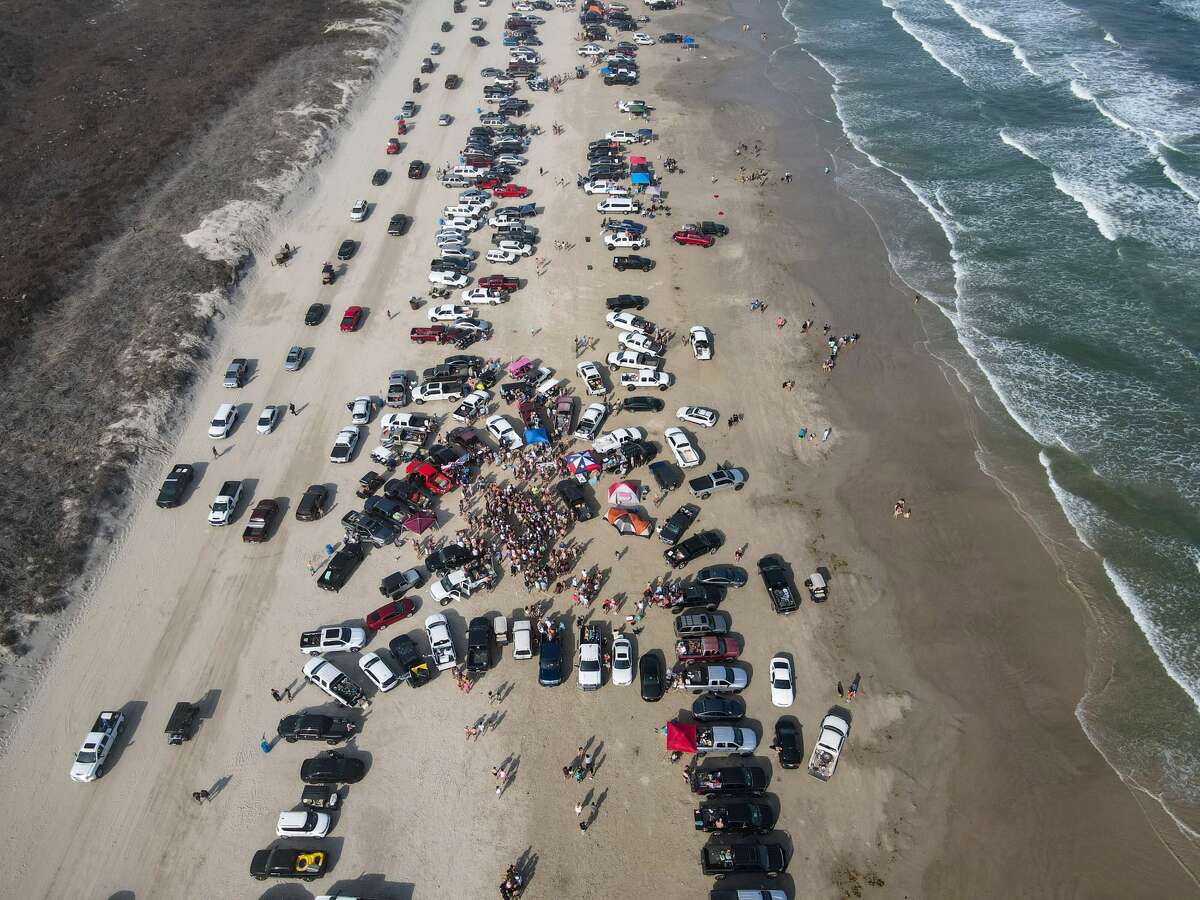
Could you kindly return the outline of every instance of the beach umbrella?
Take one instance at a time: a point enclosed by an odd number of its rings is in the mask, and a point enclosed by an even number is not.
[[[569,454],[564,458],[569,472],[574,475],[578,475],[582,474],[586,475],[599,470],[600,466],[591,451],[582,451]]]
[[[436,516],[429,514],[416,514],[408,518],[402,523],[404,528],[409,531],[419,534],[432,527],[436,526]]]
[[[638,507],[640,502],[640,495],[636,486],[631,481],[619,481],[611,485],[608,491],[608,501],[610,505],[623,508],[630,509]]]

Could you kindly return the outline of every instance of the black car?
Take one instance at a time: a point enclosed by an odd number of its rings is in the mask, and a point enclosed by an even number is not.
[[[377,186],[381,186],[385,184],[390,177],[390,173],[388,170],[380,168],[375,171],[372,177],[372,185]]]
[[[683,39],[681,35],[669,32],[660,36],[659,43],[681,43]]]
[[[566,479],[556,484],[556,492],[572,512],[577,522],[586,521],[594,517],[595,513],[588,501],[587,496],[580,484],[573,479]]]
[[[618,451],[630,467],[637,467],[645,464],[654,458],[658,452],[657,446],[651,442],[639,439],[623,444]]]
[[[358,243],[351,239],[346,239],[340,245],[337,252],[337,259],[344,261],[349,260],[356,254]]]
[[[605,86],[631,86],[637,84],[637,78],[629,75],[607,75],[603,78]]]
[[[786,769],[798,769],[802,763],[802,745],[800,728],[793,717],[780,717],[775,726],[775,736],[770,748],[777,752],[780,765]]]
[[[659,539],[665,543],[675,545],[699,514],[700,509],[696,504],[686,503],[673,513],[659,530]]]
[[[663,410],[664,406],[663,400],[656,398],[644,396],[626,397],[622,402],[622,410],[628,412],[658,412]]]
[[[312,852],[311,850],[277,846],[255,851],[250,864],[250,875],[257,880],[264,881],[270,878],[295,878],[310,882],[324,875],[327,868],[328,855],[321,851],[310,864],[302,865],[301,856]]]
[[[688,226],[689,230],[708,235],[720,237],[728,235],[729,231],[728,227],[721,223],[710,221],[704,221]]]
[[[160,489],[155,504],[163,508],[173,508],[180,505],[188,487],[194,478],[194,467],[188,464],[177,464],[171,470]]]
[[[491,658],[492,624],[488,618],[481,616],[472,619],[468,626],[468,646],[465,667],[466,673],[474,675],[481,674],[490,668]]]
[[[453,374],[474,375],[484,364],[482,357],[466,354],[454,354],[446,358],[441,365],[445,367]]]
[[[682,473],[670,462],[663,460],[652,463],[648,468],[660,490],[669,492],[679,487],[683,482]]]
[[[587,180],[591,181],[600,180],[614,180],[625,177],[626,171],[624,166],[614,165],[602,163],[590,167],[587,173]]]
[[[318,579],[318,587],[324,590],[338,592],[346,584],[353,572],[364,558],[364,551],[359,543],[347,543],[333,555]]]
[[[419,179],[423,177],[425,164],[420,160],[414,159],[409,164],[407,172],[407,177],[410,179]]]
[[[461,78],[455,74],[450,74],[446,76],[444,83],[445,88],[451,90],[457,89],[461,83]]]
[[[296,508],[295,518],[301,521],[315,521],[323,515],[327,501],[328,495],[327,489],[322,485],[309,485]]]
[[[694,810],[695,828],[700,831],[719,833],[749,833],[765,835],[772,831],[776,822],[776,815],[768,804],[760,802],[745,802],[711,801]]]
[[[557,686],[563,682],[563,663],[561,641],[556,638],[552,640],[542,640],[539,650],[539,662],[538,683],[542,686]]]
[[[308,309],[305,316],[304,323],[307,326],[315,326],[320,324],[323,320],[326,314],[327,308],[325,304],[319,303],[312,303]]]
[[[416,688],[421,686],[429,681],[431,677],[431,671],[427,661],[418,648],[415,642],[407,635],[400,635],[389,642],[388,646],[399,667],[401,680],[408,682],[411,687]]]
[[[763,844],[748,842],[713,842],[700,849],[700,861],[703,874],[720,879],[732,874],[760,874],[773,877],[786,870],[788,862],[786,851],[782,845],[773,843]]]
[[[709,797],[748,795],[758,797],[764,794],[769,784],[769,778],[764,770],[755,766],[740,766],[730,765],[700,769],[693,769],[689,776],[689,785],[693,793],[705,794]]]
[[[692,716],[699,722],[737,722],[745,716],[746,706],[744,701],[735,697],[725,697],[714,694],[706,694],[696,699],[692,706]]]
[[[470,261],[454,258],[438,258],[430,261],[430,271],[449,271],[464,274],[469,271],[472,265]]]
[[[641,656],[639,668],[640,687],[642,700],[648,702],[657,702],[662,698],[664,690],[663,671],[659,656],[655,653],[649,652]]]
[[[313,784],[356,783],[362,780],[366,773],[365,763],[359,759],[348,757],[336,751],[325,751],[317,756],[306,760],[301,764],[300,775],[303,784]]]
[[[795,591],[791,588],[787,568],[777,556],[773,555],[761,558],[758,563],[758,570],[771,601],[773,609],[779,614],[788,614],[799,608],[799,599]]]
[[[747,583],[748,579],[747,573],[740,567],[728,565],[717,565],[703,568],[696,573],[695,580],[699,583],[723,587],[732,587],[741,588]]]
[[[395,214],[390,218],[387,230],[388,235],[399,236],[404,234],[407,229],[409,222],[408,217],[403,214]]]
[[[448,21],[443,21],[440,26],[442,33],[448,32],[452,30],[452,24]]]
[[[452,544],[430,554],[424,561],[425,568],[436,575],[442,575],[464,566],[473,560],[471,552],[461,545]]]
[[[679,568],[707,553],[715,554],[723,544],[723,539],[716,531],[708,530],[696,534],[664,552],[664,558],[674,568]]]
[[[724,595],[722,589],[711,585],[698,584],[693,582],[686,585],[681,594],[676,596],[671,603],[671,612],[677,615],[687,609],[703,608],[710,611],[715,610],[722,601]]]
[[[486,46],[488,42],[482,37],[478,35],[472,35],[470,38],[470,42],[474,45],[478,47],[482,47]]]
[[[613,257],[612,262],[614,268],[619,271],[624,271],[628,269],[636,269],[644,272],[648,272],[654,268],[655,264],[654,260],[644,257],[636,255],[630,255],[626,256],[617,256]]]
[[[287,716],[280,720],[277,727],[277,734],[287,742],[292,743],[299,741],[324,741],[329,744],[333,745],[351,738],[357,730],[356,724],[348,719],[336,718],[326,715],[306,712]]]
[[[405,479],[391,479],[385,483],[383,490],[384,495],[403,504],[414,514],[426,511],[431,503],[430,499],[421,491],[417,485]]]

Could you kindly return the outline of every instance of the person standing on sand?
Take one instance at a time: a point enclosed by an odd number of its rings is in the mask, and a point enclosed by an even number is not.
[[[861,674],[857,672],[849,686],[847,694],[847,700],[850,701],[854,700],[859,690]]]
[[[839,680],[836,687],[839,697],[844,697],[844,691],[842,682]]]

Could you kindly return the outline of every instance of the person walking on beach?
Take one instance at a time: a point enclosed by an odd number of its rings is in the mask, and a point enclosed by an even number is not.
[[[200,791],[194,791],[191,796],[193,800],[199,804],[203,804],[203,800]]]
[[[861,677],[860,673],[857,672],[849,686],[846,699],[850,701],[854,700],[859,690],[860,679]]]
[[[289,413],[292,415],[298,415],[296,408],[294,403],[289,403]]]
[[[270,691],[272,697],[275,702],[279,702],[282,700],[282,696],[277,689],[271,688]]]
[[[575,814],[578,818],[581,815],[583,807],[582,802],[577,802],[574,807]]]
[[[213,457],[215,459],[219,457],[219,454],[216,447],[215,446],[211,448]]]

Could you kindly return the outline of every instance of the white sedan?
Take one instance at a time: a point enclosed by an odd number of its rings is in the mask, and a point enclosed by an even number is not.
[[[496,414],[489,417],[486,421],[487,430],[497,441],[503,447],[510,449],[518,449],[524,445],[523,439],[507,420],[504,416]]]
[[[302,811],[289,811],[280,813],[277,822],[277,837],[302,837],[319,838],[327,836],[330,830],[331,820],[329,814],[310,809]]]
[[[711,360],[713,352],[711,335],[707,328],[698,325],[690,327],[689,340],[696,360]]]
[[[492,263],[515,264],[520,258],[517,254],[509,250],[496,248],[487,252],[486,257],[487,261]]]
[[[622,346],[628,349],[658,356],[662,356],[665,350],[662,344],[654,341],[647,335],[640,332],[628,331],[619,333],[618,341]]]
[[[277,425],[279,418],[280,408],[272,405],[267,405],[263,410],[257,422],[256,429],[259,434],[270,434]]]
[[[369,652],[361,657],[359,661],[360,668],[377,689],[383,692],[390,691],[400,683],[400,676],[377,652]]]
[[[359,396],[346,406],[350,410],[352,423],[356,425],[366,425],[370,423],[374,410],[374,404],[371,398],[367,396]]]
[[[530,256],[533,252],[533,248],[530,244],[512,240],[502,240],[498,245],[498,249],[507,251],[515,254],[519,256]]]
[[[442,126],[447,126],[451,125],[453,121],[453,115],[443,113],[439,116],[437,125]]]
[[[621,636],[614,640],[611,647],[612,655],[612,684],[620,686],[628,686],[633,682],[634,664],[632,645],[628,638]]]
[[[349,463],[352,459],[360,439],[360,433],[358,427],[348,427],[340,430],[328,457],[331,463]]]
[[[470,277],[465,274],[456,272],[455,271],[430,271],[428,279],[431,283],[443,286],[461,288],[470,283]]]
[[[652,46],[656,43],[654,39],[644,32],[639,32],[634,34],[634,42],[641,46]]]
[[[450,304],[442,304],[428,310],[427,315],[431,322],[450,322],[474,317],[474,312],[470,307]]]
[[[776,656],[770,661],[770,676],[772,703],[778,707],[790,707],[794,700],[794,679],[790,661],[786,657]]]
[[[610,452],[617,449],[623,445],[635,441],[643,439],[645,434],[641,428],[635,427],[622,427],[599,435],[593,441],[593,446],[596,451],[603,453]]]
[[[366,217],[368,209],[368,202],[365,200],[357,200],[354,204],[350,213],[350,220],[354,222],[362,222]]]
[[[509,298],[507,293],[496,289],[475,288],[463,291],[460,298],[464,304],[495,305],[507,302]]]
[[[695,406],[679,408],[676,414],[678,419],[707,428],[713,427],[717,422],[719,418],[717,411],[710,408]]]

